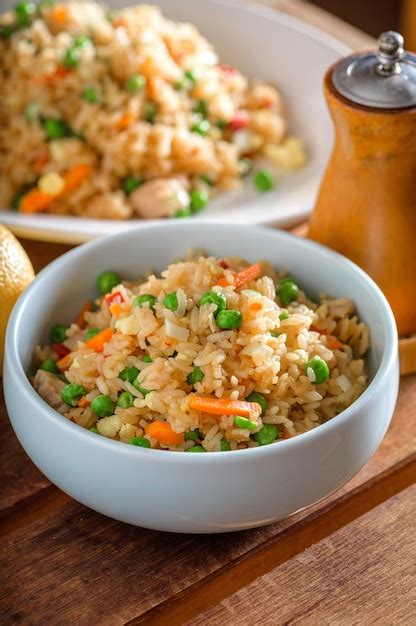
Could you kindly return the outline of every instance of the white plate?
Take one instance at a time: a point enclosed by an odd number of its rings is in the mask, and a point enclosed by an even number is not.
[[[278,177],[275,190],[261,194],[255,191],[249,179],[243,188],[237,191],[223,193],[210,203],[204,214],[189,218],[203,222],[211,218],[222,221],[257,223],[288,227],[305,218],[313,206],[320,179],[332,145],[332,128],[322,91],[322,80],[326,69],[340,57],[351,52],[348,47],[315,28],[278,11],[262,6],[224,0],[206,0],[202,3],[191,0],[161,0],[149,3],[159,5],[165,15],[173,19],[194,23],[215,47],[222,61],[239,68],[244,74],[276,83],[284,97],[289,118],[291,132],[301,137],[305,142],[309,158],[307,166],[300,170]],[[132,222],[87,219],[46,215],[28,216],[0,210],[0,221],[19,235],[41,240],[77,243],[132,227]],[[115,8],[134,3],[121,0],[111,0],[107,3]],[[133,221],[145,227],[152,221]]]

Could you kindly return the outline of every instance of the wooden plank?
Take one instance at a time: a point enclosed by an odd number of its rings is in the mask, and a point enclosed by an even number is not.
[[[191,621],[192,626],[220,626],[227,624],[238,626],[291,624],[348,626],[378,624],[391,625],[416,624],[416,535],[409,530],[414,527],[414,514],[416,507],[416,486],[412,486],[289,561],[271,571]]]
[[[2,589],[3,620],[7,623],[16,612],[35,622],[52,620],[58,612],[64,623],[79,620],[79,607],[83,606],[82,624],[94,620],[104,624],[118,624],[124,621],[147,621],[159,624],[179,623],[223,598],[222,593],[232,592],[293,554],[336,529],[409,484],[416,474],[416,465],[408,462],[414,443],[415,424],[409,418],[416,404],[415,378],[404,379],[399,409],[392,428],[375,457],[348,485],[322,503],[277,524],[255,530],[219,536],[185,536],[147,531],[122,524],[103,517],[73,502],[58,502],[59,510],[55,511],[50,499],[45,513],[31,518],[17,530],[13,530],[13,518],[9,519],[8,534],[3,536],[1,566],[6,581]],[[138,595],[131,592],[133,587],[141,590]]]

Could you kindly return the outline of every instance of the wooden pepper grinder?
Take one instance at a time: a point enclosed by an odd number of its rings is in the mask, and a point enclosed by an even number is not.
[[[324,80],[325,95],[335,126],[335,142],[332,154],[324,176],[310,223],[309,237],[337,250],[354,261],[371,275],[381,288],[391,304],[401,337],[416,332],[416,54],[405,53],[403,49],[403,36],[390,30],[379,37],[379,51],[360,53],[344,58],[329,69]]]

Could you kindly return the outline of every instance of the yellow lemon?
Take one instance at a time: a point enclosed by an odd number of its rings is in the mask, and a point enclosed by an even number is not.
[[[32,265],[26,253],[21,245],[10,231],[0,224],[0,374],[1,376],[3,365],[4,341],[7,321],[11,311],[17,299],[23,291],[33,279],[35,275]]]

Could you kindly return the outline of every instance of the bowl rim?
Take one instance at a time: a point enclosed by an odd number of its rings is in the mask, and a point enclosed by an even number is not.
[[[209,224],[214,228],[232,229],[234,236],[236,227],[245,230],[249,229],[253,237],[268,236],[277,240],[281,239],[290,241],[301,249],[312,248],[322,255],[326,261],[337,265],[341,264],[356,274],[369,291],[373,293],[380,306],[385,337],[381,361],[368,386],[364,391],[352,404],[330,420],[309,431],[288,439],[277,441],[278,445],[268,445],[232,451],[228,454],[221,452],[211,452],[207,455],[190,455],[183,451],[157,450],[138,447],[97,435],[67,419],[49,405],[38,394],[31,384],[19,357],[19,327],[30,313],[30,301],[36,294],[43,281],[49,274],[58,272],[62,266],[70,265],[74,260],[80,261],[86,252],[90,252],[124,238],[163,229],[175,229],[183,231],[198,228],[199,223],[158,223],[150,225],[146,230],[138,228],[125,232],[118,232],[107,237],[95,239],[63,254],[40,271],[34,280],[19,298],[12,311],[7,325],[5,347],[5,381],[13,378],[13,385],[27,402],[34,403],[52,425],[84,441],[86,445],[92,444],[114,453],[133,455],[139,460],[144,458],[166,462],[176,458],[178,462],[192,463],[195,456],[202,462],[209,463],[209,458],[217,462],[219,454],[225,462],[237,462],[241,458],[253,458],[264,457],[305,445],[340,427],[371,401],[377,391],[384,386],[397,365],[398,343],[396,324],[390,305],[379,287],[360,267],[342,255],[318,243],[282,230],[244,224],[224,224],[213,221]]]

